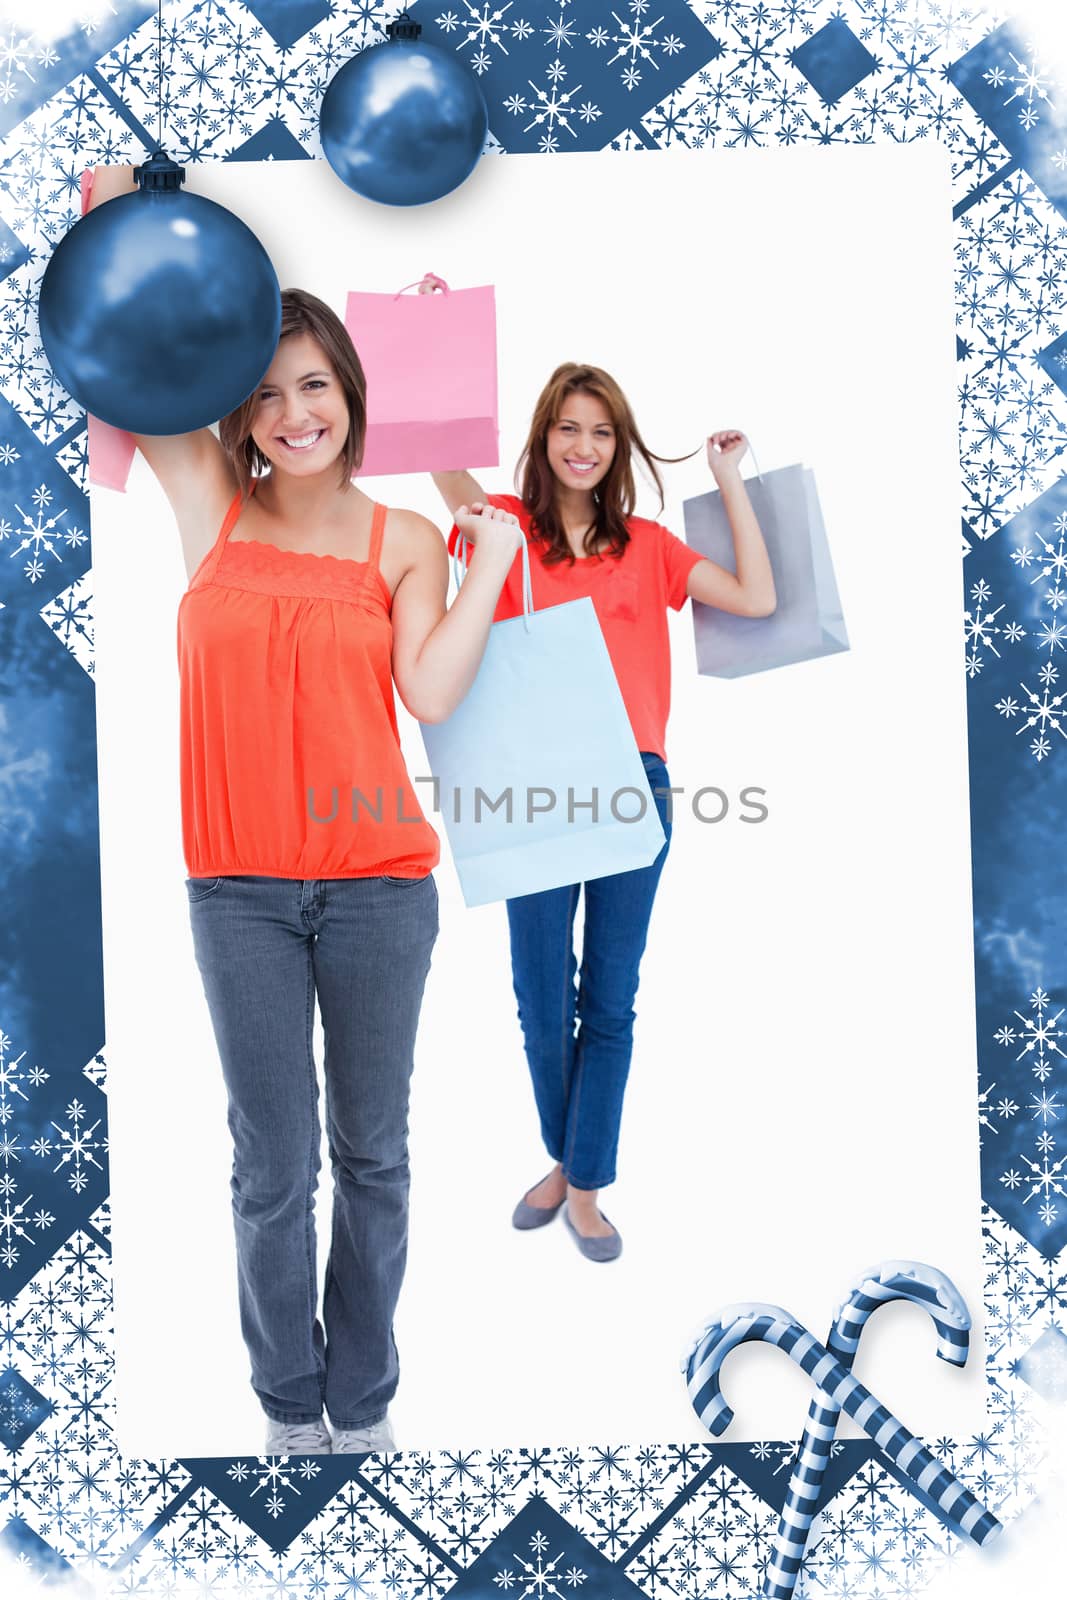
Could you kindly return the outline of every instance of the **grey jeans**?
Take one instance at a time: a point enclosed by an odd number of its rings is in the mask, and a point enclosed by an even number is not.
[[[292,1423],[318,1420],[325,1408],[336,1428],[354,1429],[381,1420],[396,1388],[399,1368],[392,1323],[406,1262],[409,1177],[407,1137],[409,1086],[422,994],[438,929],[438,896],[432,874],[412,881],[383,877],[318,880],[241,876],[186,880],[195,952],[225,1078],[234,1151],[231,1190],[236,1239],[241,1326],[251,1363],[251,1383],[268,1417]],[[332,1233],[319,1320],[313,1201],[319,1167],[320,1124],[312,1029],[316,994],[323,1025],[326,1123],[334,1186]]]

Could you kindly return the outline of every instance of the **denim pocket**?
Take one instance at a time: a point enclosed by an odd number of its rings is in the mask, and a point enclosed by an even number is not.
[[[216,892],[224,880],[222,876],[214,878],[186,878],[185,882],[189,899],[193,903],[204,899]]]
[[[397,877],[386,874],[381,874],[381,881],[388,884],[400,887],[410,887],[418,884],[424,882],[424,877]]]

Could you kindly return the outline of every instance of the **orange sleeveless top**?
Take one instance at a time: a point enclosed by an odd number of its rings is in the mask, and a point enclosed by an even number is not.
[[[177,640],[180,681],[180,759],[183,848],[189,877],[259,875],[300,879],[426,875],[440,860],[439,837],[423,815],[400,750],[391,667],[391,596],[378,566],[387,508],[375,504],[368,561],[293,551],[255,540],[228,540],[242,507],[239,493],[230,506],[215,544],[194,573],[178,607]]]

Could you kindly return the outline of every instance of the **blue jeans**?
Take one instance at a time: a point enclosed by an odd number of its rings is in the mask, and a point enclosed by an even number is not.
[[[544,1144],[573,1187],[594,1190],[613,1183],[624,1093],[632,1054],[634,1003],[652,908],[671,833],[668,771],[658,755],[642,753],[646,774],[667,837],[651,866],[586,881],[582,959],[579,982],[573,935],[580,883],[508,900],[513,982]]]
[[[391,1326],[406,1262],[409,1182],[407,1112],[417,1020],[438,926],[438,893],[432,876],[406,881],[384,878],[301,880],[249,875],[186,880],[194,945],[222,1065],[234,1151],[231,1190],[236,1241],[241,1326],[251,1363],[251,1383],[267,1416],[285,1423],[316,1421],[325,1407],[336,1428],[355,1429],[381,1420],[396,1389],[399,1365]],[[326,1122],[334,1188],[332,1233],[319,1322],[313,1199],[319,1167],[320,1126],[312,1028],[316,994],[324,1029]]]

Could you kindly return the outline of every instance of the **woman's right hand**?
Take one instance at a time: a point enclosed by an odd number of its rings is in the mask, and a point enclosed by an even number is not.
[[[511,559],[522,547],[523,535],[520,523],[515,515],[491,504],[476,501],[471,504],[458,507],[454,515],[455,523],[464,537],[477,549]]]
[[[238,486],[235,472],[218,439],[208,426],[187,433],[175,435],[142,435],[132,431],[132,437],[171,505],[179,530],[187,573],[190,577],[215,542],[225,514]],[[94,167],[87,210],[91,211],[109,200],[137,192],[137,187],[132,164]]]

